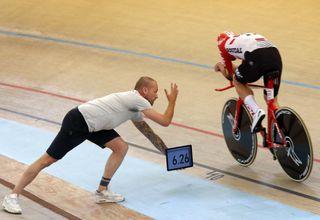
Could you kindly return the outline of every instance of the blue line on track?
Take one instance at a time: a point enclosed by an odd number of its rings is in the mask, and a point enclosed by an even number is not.
[[[93,49],[97,49],[110,52],[120,53],[137,56],[160,60],[168,62],[177,63],[183,64],[206,69],[212,69],[212,65],[205,64],[201,64],[188,61],[178,59],[159,56],[146,53],[137,52],[118,48],[109,47],[102,45],[83,42],[80,41],[63,39],[40,35],[30,34],[11,31],[0,29],[0,35],[17,37],[20,38],[27,38],[37,40],[48,41],[65,44],[89,48]],[[304,87],[306,88],[320,90],[320,86],[295,82],[290,81],[282,80],[283,83],[300,87]]]
[[[126,50],[124,49],[114,48],[101,45],[88,43],[74,40],[69,40],[50,37],[30,34],[16,32],[1,30],[0,28],[0,33],[1,35],[12,36],[16,37],[33,39],[46,41],[50,41],[60,43],[71,45],[79,46],[94,49],[98,49],[111,52],[121,53],[138,56],[151,58],[165,61],[169,62],[178,63],[194,66],[208,69],[212,69],[212,65],[200,64],[191,62],[172,58],[163,57],[155,55],[144,53]]]

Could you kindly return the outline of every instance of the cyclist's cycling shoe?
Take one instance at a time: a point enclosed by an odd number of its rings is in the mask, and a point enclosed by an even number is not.
[[[261,124],[261,123],[265,116],[265,114],[264,110],[260,109],[254,114],[252,125],[251,128],[251,132],[254,133],[260,131],[262,127]]]

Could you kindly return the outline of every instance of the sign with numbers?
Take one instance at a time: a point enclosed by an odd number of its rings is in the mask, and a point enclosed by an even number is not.
[[[169,171],[191,167],[193,166],[192,147],[191,145],[184,145],[186,146],[182,146],[171,148],[166,149],[166,156],[167,170]]]

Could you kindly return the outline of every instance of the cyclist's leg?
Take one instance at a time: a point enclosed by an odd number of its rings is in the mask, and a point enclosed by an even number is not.
[[[236,91],[241,99],[244,100],[245,105],[247,106],[251,114],[253,115],[260,109],[255,100],[253,91],[247,84],[248,82],[252,82],[257,80],[260,77],[256,76],[257,72],[254,67],[249,64],[250,60],[251,59],[248,60],[244,60],[235,71],[234,78],[233,80]]]
[[[233,83],[235,87],[236,91],[240,98],[244,100],[248,95],[254,95],[252,89],[248,86],[247,85],[242,83],[237,80],[236,75],[234,75],[233,79]]]
[[[279,76],[274,79],[273,78],[274,92],[274,99],[273,104],[276,109],[278,109],[280,106],[278,100],[278,95],[280,86],[281,78],[281,69],[279,75]],[[264,86],[268,87],[267,86],[267,77],[264,76]],[[264,91],[264,99],[266,102],[267,104],[267,97],[265,89]]]
[[[240,66],[236,69],[234,77],[234,84],[237,92],[244,102],[253,117],[251,132],[255,132],[257,128],[261,128],[261,123],[265,116],[264,110],[259,107],[254,98],[254,94],[251,88],[246,83],[257,81],[261,76],[258,71],[259,63],[256,62],[254,56],[250,53],[246,53],[245,56],[246,60],[244,60]]]
[[[281,81],[282,67],[282,60],[279,51],[278,52],[277,48],[269,48],[269,50],[267,51],[269,59],[268,62],[268,68],[265,72],[264,70],[265,73],[272,71],[276,71],[275,70],[279,71],[279,75],[273,79],[274,93],[274,103],[275,107],[279,108],[279,105],[277,97],[278,95]],[[264,76],[264,85],[267,86],[268,82],[268,80],[266,76]],[[265,101],[267,101],[266,96],[266,91],[264,91],[264,95]]]
[[[254,94],[252,89],[246,84],[244,84],[238,81],[235,75],[234,76],[233,83],[235,87],[236,91],[238,95],[244,102],[248,109],[252,116],[253,115],[259,110],[259,107],[256,102],[254,98]]]
[[[235,71],[234,78],[234,85],[238,94],[239,95],[241,99],[243,99],[246,105],[253,114],[257,112],[260,108],[254,99],[254,94],[252,90],[248,85],[247,87],[247,83],[251,83],[256,81],[261,78],[262,75],[259,70],[260,63],[259,60],[260,52],[261,51],[258,50],[251,52],[246,52],[245,54],[245,58]]]
[[[261,123],[265,116],[265,112],[258,106],[254,98],[253,92],[251,88],[245,84],[243,84],[237,81],[236,77],[234,77],[234,85],[238,94],[244,101],[244,103],[252,116],[253,116],[253,119],[251,128],[251,132],[255,132],[261,129],[256,129],[261,127]]]
[[[281,69],[279,69],[279,75],[277,77],[273,79],[274,95],[274,99],[273,104],[276,110],[277,109],[280,107],[278,101],[278,97],[277,99],[278,95],[280,86],[281,78]],[[268,84],[268,80],[266,76],[264,76],[264,85],[266,88]],[[267,103],[267,94],[265,90],[264,91],[264,98]]]

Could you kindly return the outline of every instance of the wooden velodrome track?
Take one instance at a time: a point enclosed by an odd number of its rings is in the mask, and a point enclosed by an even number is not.
[[[190,1],[172,0],[152,1],[142,0],[138,1],[58,0],[39,1],[0,0],[0,108],[0,117],[56,132],[60,126],[51,123],[26,117],[16,112],[60,122],[65,113],[79,102],[69,97],[87,100],[114,92],[130,90],[141,75],[148,75],[158,80],[159,88],[159,98],[154,107],[162,112],[167,104],[163,89],[168,88],[171,82],[177,82],[180,91],[173,125],[168,128],[163,128],[150,122],[151,125],[169,146],[193,144],[195,167],[184,171],[206,179],[208,172],[215,170],[225,175],[217,181],[218,183],[315,213],[320,214],[320,135],[319,116],[320,76],[318,72],[320,44],[320,4],[317,0],[293,1],[280,0],[264,1],[247,0],[241,1]],[[255,32],[263,34],[277,45],[283,57],[284,68],[279,100],[281,105],[291,107],[297,111],[303,119],[309,130],[314,148],[314,169],[308,180],[302,183],[295,183],[285,175],[277,161],[273,161],[269,151],[260,148],[255,163],[248,168],[238,166],[229,153],[222,137],[221,123],[220,118],[222,107],[227,98],[236,95],[233,90],[222,93],[214,92],[214,88],[223,87],[226,83],[222,76],[213,72],[211,67],[219,58],[215,40],[218,33],[225,30],[231,30],[235,32]],[[96,209],[95,218],[112,217],[119,219],[135,218],[139,219],[147,217],[116,204],[104,211],[83,198],[82,202],[64,206],[67,213],[88,218],[83,210],[84,205],[92,210],[91,215]],[[154,149],[151,145],[130,123],[126,123],[117,130],[132,145],[128,154],[157,163],[164,164],[164,158],[153,152],[135,146],[141,146],[150,150]],[[66,203],[58,194],[52,198],[41,197],[47,189],[40,187],[42,181],[50,179],[54,182],[50,187],[71,192],[75,190],[84,197],[89,193],[44,173],[41,178],[27,188],[34,200],[41,204],[62,204]],[[24,169],[24,165],[0,155],[1,171],[0,176],[4,185],[1,196],[14,184]],[[28,214],[38,216],[29,219],[44,219],[45,214],[37,212],[36,204],[26,205],[33,211]],[[261,106],[265,105],[260,91],[256,91],[256,98]],[[65,98],[47,95],[47,93],[63,95]],[[0,218],[10,218],[5,213],[1,213]]]

